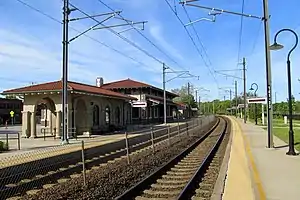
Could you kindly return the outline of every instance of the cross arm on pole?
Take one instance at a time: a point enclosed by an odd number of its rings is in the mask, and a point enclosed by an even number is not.
[[[190,1],[186,0],[188,1],[180,1],[179,4],[183,4],[183,5],[195,7],[208,10],[216,11],[218,12],[230,14],[242,16],[252,18],[263,20],[265,18],[257,16],[248,14],[246,14],[235,12],[225,10],[211,7],[204,6],[193,4],[190,3],[192,2],[196,2],[193,0],[188,0]]]
[[[79,37],[83,35],[96,27],[108,20],[114,17],[114,14],[110,14],[112,15],[103,20],[99,22],[87,29],[76,36],[70,39],[69,42],[69,43],[73,41]]]
[[[117,15],[121,13],[123,11],[115,11],[115,12],[101,13],[103,14],[91,15],[89,18],[88,16],[75,18],[69,19],[69,21],[75,21],[85,19],[89,19],[91,17],[99,17],[109,15]]]
[[[215,72],[215,73],[223,75],[227,77],[231,77],[236,78],[242,80],[243,80],[243,78],[231,75],[223,73],[216,71]]]
[[[186,72],[182,72],[184,73],[181,73],[174,77],[170,79],[165,81],[165,82],[169,82],[177,78],[184,78],[182,76],[186,74]]]
[[[112,28],[131,25],[143,24],[143,26],[144,28],[144,24],[148,22],[149,21],[139,21],[141,22],[136,22],[121,24],[114,25],[99,27],[93,29],[95,30],[108,28]]]

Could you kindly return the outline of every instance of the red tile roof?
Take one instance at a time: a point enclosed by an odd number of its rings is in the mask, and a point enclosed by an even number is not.
[[[107,83],[102,85],[101,87],[106,89],[110,89],[125,88],[141,88],[152,87],[152,86],[145,83],[140,82],[133,80],[132,80],[128,78],[129,79],[126,79],[118,81]]]
[[[129,79],[126,79],[118,81],[107,83],[102,85],[101,87],[105,89],[111,89],[128,88],[152,88],[157,90],[162,91],[162,89],[156,87],[145,83]],[[171,94],[175,96],[179,96],[178,95],[171,92],[167,91],[168,94]]]
[[[127,95],[112,91],[107,89],[94,86],[76,82],[68,81],[68,90],[71,91],[85,92],[90,93],[102,95],[106,96],[115,97],[126,99],[136,100],[136,98]],[[62,81],[53,81],[55,82],[50,82],[34,85],[18,88],[4,91],[3,94],[11,94],[24,93],[34,92],[55,91],[61,91],[63,87]]]

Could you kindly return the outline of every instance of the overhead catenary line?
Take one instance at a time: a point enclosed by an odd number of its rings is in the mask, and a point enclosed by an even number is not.
[[[193,38],[183,22],[175,11],[172,7],[170,3],[169,4],[168,0],[165,0],[165,1],[171,10],[179,21],[180,23],[183,27],[191,40],[198,53],[204,62],[205,65],[209,71],[209,72],[213,77],[217,85],[218,85],[218,82],[216,78],[210,68],[205,61],[205,60],[201,52],[195,42]]]
[[[240,26],[239,33],[238,46],[238,50],[237,61],[236,68],[238,68],[239,64],[238,64],[240,60],[240,56],[241,50],[242,41],[243,25],[244,9],[244,2],[245,4],[244,0],[242,0],[241,16]],[[236,73],[235,74],[236,76]]]
[[[212,66],[211,60],[210,60],[204,45],[200,39],[199,35],[195,28],[194,24],[192,22],[191,18],[186,9],[184,5],[183,6],[184,11],[187,16],[188,19],[191,24],[189,25],[191,25],[196,36],[198,41],[202,47],[203,51],[205,54],[208,60],[210,66],[211,64]]]
[[[185,70],[185,68],[181,66],[181,65],[165,52],[152,41],[139,30],[134,26],[133,25],[131,22],[130,24],[128,19],[127,21],[121,14],[118,14],[122,20],[126,21],[129,24],[127,25],[131,25],[132,28],[141,36],[145,39],[153,46],[159,51],[163,54],[168,58],[175,64],[180,68]],[[100,3],[112,11],[115,11],[115,9],[114,9],[107,4],[105,3],[101,0],[96,0]]]
[[[84,34],[82,35],[92,40],[97,43],[102,45],[108,48],[125,57],[131,60],[140,65],[142,65],[146,67],[150,67],[150,66],[142,62],[137,60],[137,59],[130,56],[120,51],[115,48],[114,48],[99,40],[86,34]],[[52,20],[60,24],[62,24],[63,23],[59,20],[51,16],[27,3],[21,0],[15,0],[17,1],[31,9]],[[78,33],[80,33],[82,32],[77,29],[76,29],[69,25],[69,28]]]
[[[161,64],[165,63],[164,62],[152,55],[148,52],[140,47],[138,45],[131,41],[127,38],[123,36],[117,32],[110,28],[107,28],[108,30],[128,43],[144,53],[145,54],[150,57],[156,61]],[[78,8],[78,7],[71,3],[69,3],[71,6],[80,12],[84,15],[88,17],[94,21],[98,23],[100,23],[100,25],[104,26],[106,25],[104,25],[98,20],[88,14],[81,9]]]

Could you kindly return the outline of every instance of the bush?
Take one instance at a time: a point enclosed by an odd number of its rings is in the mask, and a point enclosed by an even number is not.
[[[0,142],[0,152],[5,151],[9,150],[8,149],[8,144],[1,141]]]

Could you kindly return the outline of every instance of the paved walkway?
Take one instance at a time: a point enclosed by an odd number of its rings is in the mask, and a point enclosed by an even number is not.
[[[233,123],[233,136],[231,152],[228,167],[227,178],[225,184],[223,199],[228,200],[242,200],[251,199],[274,200],[300,200],[300,155],[296,156],[287,156],[286,153],[288,149],[286,143],[274,136],[274,142],[275,148],[270,149],[266,148],[267,144],[267,132],[261,128],[249,122],[245,124],[240,120],[232,117]],[[248,185],[250,181],[252,185]]]

